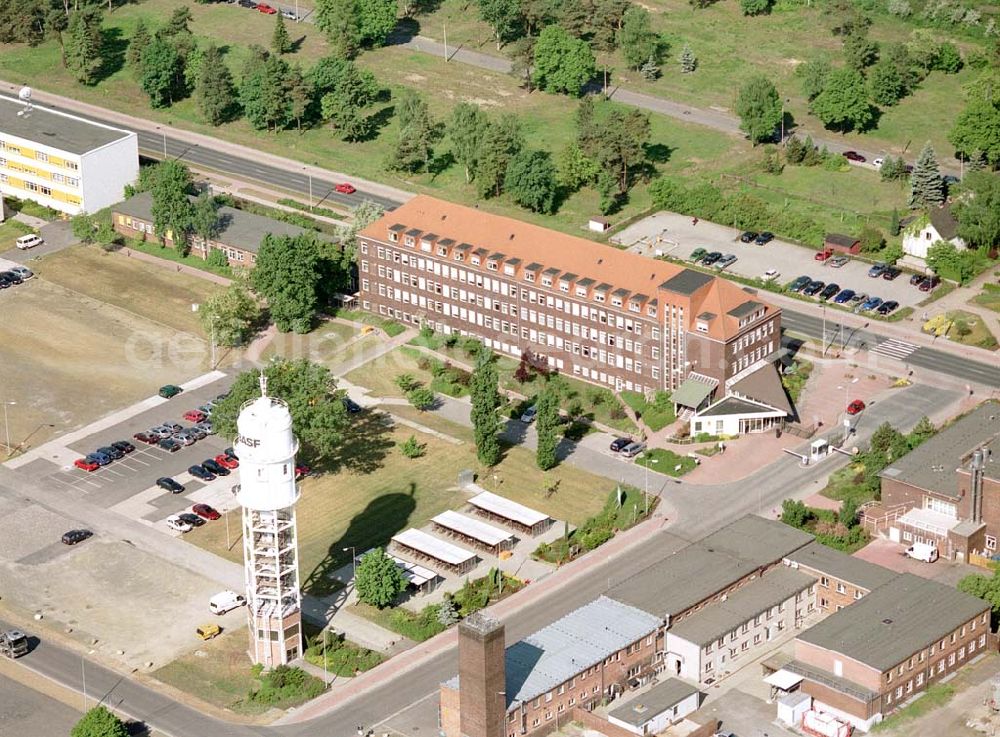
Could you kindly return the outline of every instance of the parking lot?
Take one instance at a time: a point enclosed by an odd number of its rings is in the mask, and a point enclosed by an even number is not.
[[[869,263],[853,259],[840,268],[834,268],[814,259],[817,251],[775,239],[764,246],[742,243],[739,239],[741,231],[703,221],[693,224],[692,218],[674,213],[661,212],[638,221],[615,236],[613,240],[634,252],[649,256],[664,255],[688,261],[692,252],[698,248],[735,255],[737,260],[721,271],[749,278],[762,278],[770,268],[778,271],[777,282],[784,285],[803,275],[861,293],[899,302],[900,307],[915,306],[928,295],[909,284],[909,273],[905,272],[893,281],[867,277]]]

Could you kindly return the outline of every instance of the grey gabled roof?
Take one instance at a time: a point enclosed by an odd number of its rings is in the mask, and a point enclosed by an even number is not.
[[[661,284],[658,288],[689,296],[695,293],[696,291],[712,281],[714,277],[704,273],[690,269],[685,269]]]
[[[756,301],[750,300],[739,305],[728,312],[727,314],[738,319],[746,315],[751,314],[758,309],[763,307],[762,303]]]
[[[932,207],[929,211],[929,218],[931,223],[942,238],[949,241],[955,238],[958,234],[958,223],[951,211],[950,203],[945,203],[939,207]]]
[[[807,566],[821,573],[871,591],[891,581],[898,575],[895,571],[850,555],[849,555],[815,541],[789,555],[789,559],[803,566]]]
[[[608,716],[636,727],[640,727],[664,712],[671,709],[680,702],[694,694],[700,692],[697,687],[676,678],[668,678],[642,694],[638,695],[614,709],[608,712]]]
[[[683,619],[668,629],[668,634],[700,646],[705,646],[725,636],[746,622],[783,603],[814,584],[816,580],[813,576],[783,566],[771,570],[758,579],[751,581],[727,596],[724,601],[715,602]]]
[[[825,242],[849,248],[859,241],[858,239],[852,236],[834,233],[828,233],[825,237]]]
[[[697,414],[697,418],[729,416],[734,415],[745,415],[774,412],[778,412],[787,416],[787,411],[749,400],[730,395],[711,405]]]
[[[910,574],[902,574],[853,604],[835,613],[798,636],[799,640],[853,659],[882,672],[898,665],[932,643],[946,636],[973,618],[990,611],[989,603],[941,583]],[[982,625],[984,633],[988,631],[988,624]]]
[[[765,566],[784,559],[791,553],[809,544],[814,538],[810,534],[776,520],[767,519],[753,514],[747,514],[703,538],[698,543],[705,547],[723,551],[761,566]]]
[[[659,618],[638,609],[602,596],[570,613],[537,632],[507,648],[505,666],[507,704],[530,701],[556,687],[619,650],[655,632],[660,624]]]
[[[915,449],[895,461],[881,472],[881,476],[945,496],[959,499],[958,478],[955,471],[967,461],[967,456],[980,446],[991,444],[994,448],[990,461],[986,462],[985,473],[991,478],[1000,478],[1000,443],[996,442],[1000,434],[1000,403],[991,400],[984,403],[968,414],[942,430]]]
[[[785,412],[789,415],[795,414],[774,363],[768,363],[732,385],[729,390],[731,394],[755,401]]]
[[[127,131],[88,121],[34,104],[29,112],[20,115],[25,109],[24,103],[9,97],[0,96],[0,132],[25,139],[73,154],[81,155],[134,134]]]

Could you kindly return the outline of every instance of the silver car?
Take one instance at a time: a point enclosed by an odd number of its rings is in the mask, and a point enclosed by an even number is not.
[[[628,445],[620,451],[620,455],[621,455],[627,458],[632,458],[642,452],[646,449],[646,444],[640,441],[636,441]]]
[[[733,254],[728,254],[714,264],[718,269],[722,269],[728,266],[737,261],[737,256]]]
[[[27,267],[18,265],[11,267],[8,271],[12,272],[18,275],[21,279],[26,281],[34,276],[33,272],[29,269]]]

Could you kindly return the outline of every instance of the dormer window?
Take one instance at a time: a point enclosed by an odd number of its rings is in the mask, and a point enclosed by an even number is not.
[[[595,301],[601,303],[605,302],[605,294],[601,292],[595,292],[594,297]]]
[[[551,287],[552,285],[552,278],[544,274],[541,281],[542,286]]]
[[[463,252],[457,250],[454,254],[454,260],[457,261],[464,261],[464,256]]]
[[[611,304],[615,307],[621,307],[623,303],[621,298],[616,296],[612,296]]]
[[[696,328],[697,332],[704,333],[708,333],[708,323],[703,321],[699,320],[696,323]]]
[[[647,308],[646,312],[647,316],[655,318],[656,316],[656,307],[654,306],[647,306]]]
[[[479,256],[474,254],[471,257],[471,261],[472,265],[477,265],[477,266],[481,264],[481,260]]]
[[[531,271],[526,271],[524,275],[524,279],[529,282],[534,282],[535,280],[535,273]]]
[[[629,311],[636,313],[640,312],[640,307],[639,302],[635,301],[630,301],[628,307]]]
[[[415,245],[415,239],[411,236],[406,236],[404,240],[405,245],[407,246],[411,246],[411,247]]]
[[[398,232],[391,231],[389,234],[389,240],[394,243],[398,242],[399,238],[399,236]]]
[[[504,274],[508,276],[515,276],[515,267],[507,263],[504,267]]]
[[[446,257],[448,251],[447,247],[439,245],[437,249],[437,255],[439,256]]]
[[[431,243],[427,241],[422,240],[420,248],[422,252],[430,253],[432,249],[431,247]]]
[[[497,271],[498,269],[498,264],[497,262],[493,260],[489,260],[487,263],[487,269],[493,271]]]
[[[579,297],[586,298],[587,296],[587,288],[585,287],[577,286],[575,290],[575,295]]]

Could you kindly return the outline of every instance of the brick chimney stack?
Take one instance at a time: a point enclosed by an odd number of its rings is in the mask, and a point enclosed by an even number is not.
[[[505,628],[500,622],[478,611],[462,621],[459,626],[460,726],[462,737],[505,737],[506,690],[505,679]]]

